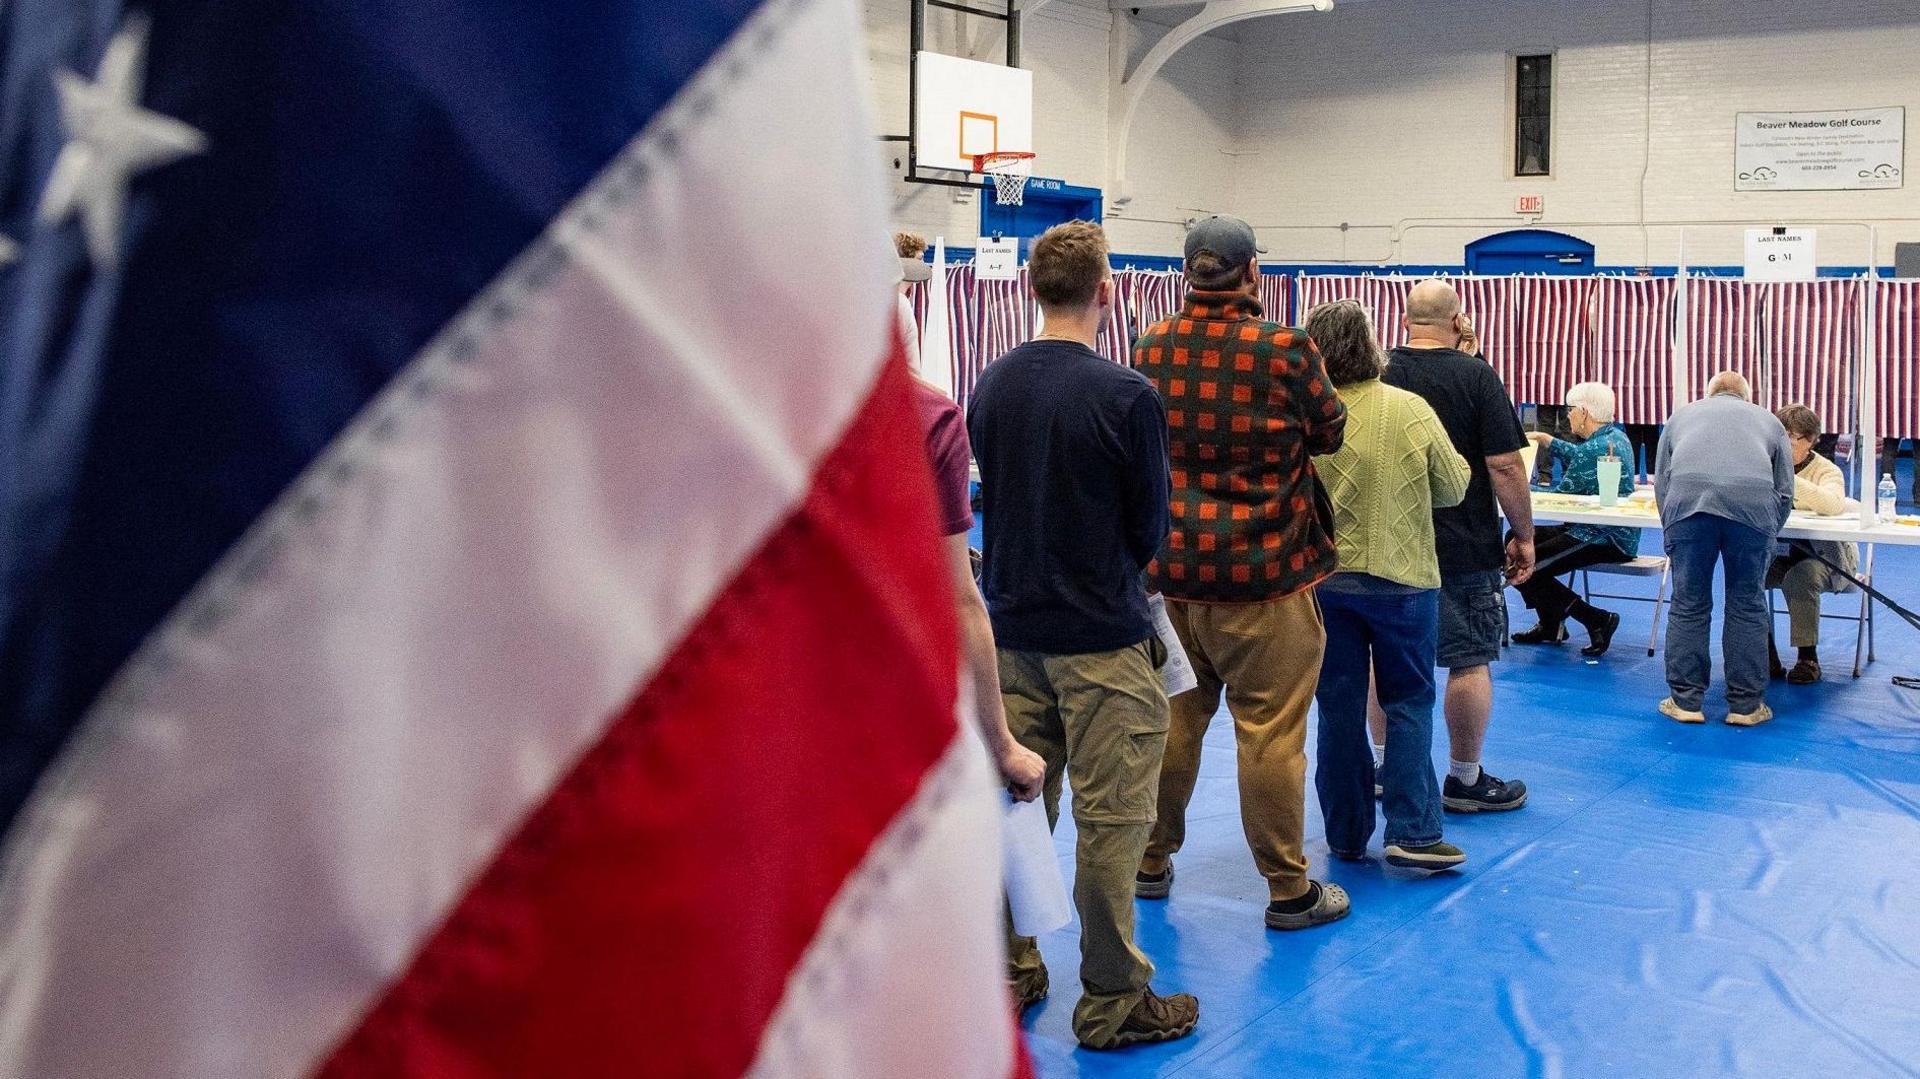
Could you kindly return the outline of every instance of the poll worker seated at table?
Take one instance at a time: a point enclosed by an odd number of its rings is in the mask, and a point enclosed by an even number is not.
[[[1605,653],[1619,624],[1619,614],[1592,606],[1559,577],[1588,566],[1629,561],[1639,552],[1640,529],[1575,524],[1537,526],[1535,532],[1536,563],[1533,576],[1517,586],[1528,608],[1537,613],[1537,625],[1510,638],[1520,644],[1557,644],[1567,639],[1566,621],[1571,618],[1586,628],[1590,642],[1581,653],[1592,658]],[[1594,495],[1598,493],[1601,460],[1611,457],[1619,461],[1617,493],[1623,497],[1634,493],[1631,442],[1615,420],[1615,393],[1603,383],[1589,382],[1573,386],[1566,395],[1569,425],[1578,442],[1564,440],[1540,431],[1527,435],[1542,449],[1542,456],[1561,462],[1564,477],[1555,489],[1558,494]]]
[[[1790,621],[1790,641],[1799,654],[1792,670],[1784,668],[1769,624],[1770,677],[1796,684],[1814,684],[1823,677],[1817,651],[1822,593],[1849,591],[1851,584],[1835,567],[1849,575],[1858,573],[1858,548],[1852,542],[1795,540],[1773,558],[1766,575],[1767,588],[1779,588],[1786,598]],[[1819,417],[1805,405],[1791,404],[1775,413],[1785,430],[1794,460],[1794,509],[1824,515],[1839,515],[1849,510],[1844,474],[1836,464],[1813,450],[1822,432]]]

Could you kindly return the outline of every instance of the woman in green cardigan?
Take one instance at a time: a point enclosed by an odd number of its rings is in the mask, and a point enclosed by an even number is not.
[[[1315,781],[1332,854],[1346,860],[1362,859],[1375,826],[1375,770],[1365,722],[1370,670],[1388,723],[1385,761],[1378,778],[1386,820],[1385,859],[1395,865],[1436,871],[1464,863],[1465,853],[1442,840],[1442,798],[1431,760],[1439,574],[1431,512],[1461,502],[1472,474],[1429,405],[1418,396],[1380,382],[1385,363],[1369,315],[1354,301],[1339,301],[1314,308],[1304,327],[1322,353],[1328,373],[1348,411],[1342,449],[1314,460],[1334,508],[1339,570],[1318,587],[1327,638],[1317,693],[1319,730]]]

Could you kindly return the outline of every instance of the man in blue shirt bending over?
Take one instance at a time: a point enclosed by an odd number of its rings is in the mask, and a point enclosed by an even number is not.
[[[1764,582],[1777,535],[1791,513],[1794,491],[1793,454],[1783,427],[1771,412],[1752,403],[1749,382],[1736,371],[1724,371],[1711,378],[1706,398],[1680,407],[1669,420],[1658,448],[1655,488],[1674,583],[1666,643],[1666,675],[1672,694],[1658,705],[1662,714],[1682,723],[1703,723],[1702,702],[1712,668],[1708,650],[1712,602],[1712,581],[1716,561],[1724,566],[1726,603],[1722,632],[1730,725],[1754,726],[1774,716],[1763,700],[1768,681],[1768,633],[1770,618]]]

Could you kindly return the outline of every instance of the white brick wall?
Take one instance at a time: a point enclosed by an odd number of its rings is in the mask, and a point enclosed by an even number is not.
[[[1920,238],[1920,214],[1920,178],[1898,191],[1737,193],[1732,187],[1735,112],[1904,105],[1920,124],[1920,6],[1911,2],[1746,2],[1742,0],[1654,0],[1649,99],[1648,0],[1452,0],[1370,0],[1306,18],[1287,17],[1246,24],[1241,47],[1248,72],[1244,147],[1260,155],[1244,158],[1234,199],[1257,224],[1322,227],[1271,232],[1270,248],[1288,261],[1394,256],[1406,263],[1458,263],[1465,242],[1500,226],[1405,230],[1395,246],[1391,225],[1408,218],[1495,217],[1523,223],[1510,212],[1518,193],[1544,194],[1548,212],[1543,222],[1602,222],[1564,228],[1596,244],[1601,264],[1673,263],[1677,255],[1677,229],[1640,229],[1641,171],[1646,173],[1645,219],[1871,219],[1881,222],[1880,261],[1890,262],[1893,240]],[[1554,177],[1510,179],[1508,55],[1537,48],[1556,49]],[[1739,264],[1743,229],[1722,226],[1687,230],[1687,259],[1692,264]],[[1861,264],[1867,259],[1863,231],[1824,227],[1819,252],[1826,264]]]
[[[1135,202],[1108,225],[1118,251],[1177,254],[1179,221],[1202,209],[1236,211],[1261,226],[1274,260],[1459,263],[1467,240],[1527,222],[1511,213],[1516,194],[1543,193],[1548,210],[1539,227],[1564,229],[1596,243],[1601,264],[1671,264],[1677,257],[1678,229],[1639,227],[1643,219],[1867,219],[1880,225],[1878,261],[1889,262],[1894,241],[1920,239],[1920,176],[1897,191],[1736,193],[1731,181],[1735,112],[1905,105],[1913,140],[1920,143],[1920,4],[1910,0],[1345,0],[1332,13],[1283,15],[1244,23],[1232,35],[1203,39],[1179,53],[1151,88],[1136,120],[1129,168]],[[1052,0],[1026,27],[1023,63],[1036,71],[1038,171],[1078,184],[1106,187],[1108,14],[1101,0]],[[1508,55],[1534,49],[1556,50],[1554,177],[1510,178]],[[905,131],[906,0],[869,0],[867,10],[878,100],[890,126]],[[972,243],[978,207],[954,205],[947,190],[896,184],[898,223]],[[1721,226],[1687,230],[1687,259],[1692,264],[1739,264],[1742,228]],[[1860,230],[1821,228],[1820,257],[1827,264],[1862,264],[1867,254]],[[929,9],[930,47],[959,53],[954,15]],[[1435,229],[1426,220],[1492,217],[1494,222]],[[999,56],[1002,45],[995,31],[980,55]]]

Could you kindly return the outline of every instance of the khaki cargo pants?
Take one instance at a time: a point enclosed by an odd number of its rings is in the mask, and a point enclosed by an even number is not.
[[[1268,880],[1270,900],[1287,901],[1305,894],[1310,885],[1303,841],[1306,770],[1305,744],[1308,714],[1317,687],[1326,636],[1316,594],[1310,589],[1289,596],[1257,603],[1223,604],[1167,600],[1168,616],[1198,677],[1198,687],[1171,700],[1171,726],[1158,795],[1158,815],[1140,871],[1158,875],[1185,841],[1186,811],[1199,774],[1203,738],[1223,696],[1234,721],[1241,814],[1244,833],[1259,871]]]
[[[1063,773],[1071,773],[1077,839],[1074,899],[1081,925],[1081,997],[1074,1011],[1073,1028],[1080,1041],[1104,1042],[1120,1027],[1148,985],[1155,968],[1134,942],[1134,878],[1155,817],[1155,801],[1169,721],[1168,704],[1159,670],[1165,655],[1157,638],[1116,651],[1075,655],[1051,655],[1002,649],[998,653],[1000,678],[1009,727],[1016,740],[1045,759],[1047,770],[1044,798],[1050,824],[1057,823]],[[1043,966],[1035,939],[1016,936],[1008,926],[1010,977],[1017,982]]]

